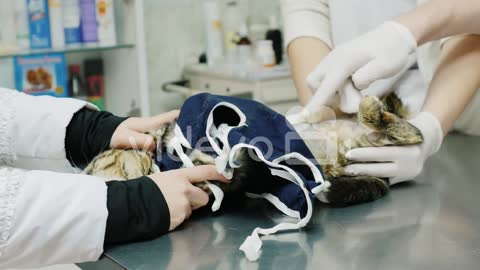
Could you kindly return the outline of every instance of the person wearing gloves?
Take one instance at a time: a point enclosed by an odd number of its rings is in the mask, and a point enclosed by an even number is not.
[[[305,106],[299,118],[306,120],[323,106],[338,105],[341,112],[355,113],[362,95],[382,96],[394,90],[412,111],[420,111],[409,121],[422,132],[424,143],[417,146],[385,147],[354,149],[347,153],[347,158],[357,163],[347,166],[345,172],[352,175],[367,175],[390,178],[390,184],[411,180],[420,173],[427,158],[439,150],[445,134],[454,127],[468,134],[480,135],[480,122],[475,117],[480,111],[480,94],[475,94],[480,85],[480,36],[474,34],[480,34],[480,7],[476,0],[451,1],[447,0],[416,1],[410,0],[385,1],[377,0],[361,1],[309,0],[281,0],[285,17],[288,52],[300,100]],[[450,38],[428,43],[445,37]],[[463,33],[467,35],[454,36]],[[335,103],[335,97],[340,101]]]
[[[111,181],[107,183],[102,178],[74,173],[74,167],[87,163],[104,149],[112,147],[128,148],[133,144],[142,149],[155,150],[153,139],[143,133],[176,118],[179,112],[172,112],[153,117],[141,118],[119,118],[107,112],[96,111],[87,103],[79,100],[29,96],[13,90],[0,88],[0,269],[41,267],[54,264],[75,263],[98,260],[103,251],[104,245],[122,243],[153,238],[174,229],[190,215],[192,210],[204,206],[208,201],[208,194],[191,184],[199,181],[212,180],[226,181],[211,165],[165,172],[129,181]]]

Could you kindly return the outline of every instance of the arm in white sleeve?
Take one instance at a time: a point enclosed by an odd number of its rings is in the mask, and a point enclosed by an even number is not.
[[[2,134],[3,145],[0,145],[1,160],[6,164],[13,165],[17,167],[33,169],[66,169],[71,167],[66,157],[65,148],[65,139],[66,129],[74,114],[82,108],[90,104],[83,101],[67,98],[60,99],[47,96],[32,96],[21,93],[14,90],[0,88],[0,101],[2,117],[3,131],[9,134]]]
[[[293,40],[302,37],[310,37],[317,38],[324,42],[329,48],[332,48],[332,42],[330,29],[329,0],[281,0],[282,11],[285,23],[285,41],[288,46]]]
[[[0,171],[0,269],[11,268],[27,268],[40,267],[55,264],[95,261],[102,254],[108,213],[107,208],[107,187],[103,179],[84,175],[64,174],[41,171],[27,171],[3,167]]]
[[[292,77],[294,81],[300,103],[307,104],[311,98],[313,93],[306,81],[307,77],[330,51],[332,45],[330,33],[329,6],[327,0],[282,0],[282,8],[284,16],[287,50],[292,72]]]
[[[419,0],[420,5],[414,10],[398,17],[395,20],[408,28],[415,37],[418,45],[421,45],[434,40],[438,40],[442,38],[460,34],[480,34],[480,6],[477,0],[458,0],[454,1],[448,0]]]

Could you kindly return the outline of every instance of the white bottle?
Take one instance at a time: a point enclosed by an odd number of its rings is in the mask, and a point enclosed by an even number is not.
[[[13,1],[0,1],[0,51],[8,53],[16,50],[16,41],[15,20],[14,12],[15,8],[15,5]]]
[[[63,0],[49,0],[48,3],[49,11],[50,31],[52,46],[52,48],[61,48],[65,46],[65,37],[63,19],[64,19],[63,10]]]
[[[266,68],[271,68],[275,66],[276,64],[275,54],[273,48],[273,42],[270,40],[262,40],[257,42],[257,57],[261,65]]]
[[[15,17],[16,39],[16,43],[19,49],[25,50],[30,48],[29,32],[28,17],[28,13],[26,3],[26,1],[15,1]]]
[[[237,62],[242,62],[246,63],[247,62],[251,59],[252,55],[252,45],[250,40],[248,36],[249,36],[248,29],[246,23],[242,23],[238,31],[239,36],[239,40],[237,44]]]
[[[239,39],[239,35],[238,30],[240,26],[241,26],[243,22],[243,18],[242,18],[240,9],[239,9],[237,1],[229,1],[226,5],[225,12],[223,18],[224,35],[225,43],[225,51],[227,55],[234,52],[236,48],[236,44]]]
[[[114,0],[96,0],[96,16],[98,23],[98,36],[99,44],[103,46],[112,46],[117,43],[116,30],[115,20],[114,13]]]
[[[222,31],[222,25],[220,17],[219,7],[217,1],[208,1],[204,3],[205,23],[206,34],[207,44],[207,52],[208,64],[211,66],[218,62],[222,59],[224,50],[223,46]]]
[[[81,45],[80,19],[80,5],[79,0],[63,0],[63,8],[64,6],[63,15],[63,22],[65,38],[65,42],[67,46],[71,45],[75,46],[75,45]]]

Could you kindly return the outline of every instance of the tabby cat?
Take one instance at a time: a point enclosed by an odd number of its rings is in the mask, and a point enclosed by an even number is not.
[[[322,167],[328,186],[322,193],[322,200],[334,206],[344,206],[372,201],[381,198],[389,192],[389,179],[366,176],[347,176],[343,174],[343,168],[350,163],[345,157],[345,153],[354,148],[384,146],[421,144],[423,139],[419,130],[405,120],[408,114],[408,110],[394,93],[380,99],[373,97],[365,97],[361,101],[356,119],[351,117],[334,121],[326,121],[311,125],[307,128],[295,126],[300,135],[304,138],[306,143]],[[132,179],[151,174],[159,171],[155,164],[152,154],[136,150],[123,150],[113,149],[102,153],[93,160],[83,172],[87,174],[99,176],[112,180],[123,180]],[[246,181],[252,178],[256,179],[269,178],[270,172],[268,168],[256,159],[250,151],[244,150],[235,158],[241,167],[235,169],[231,184],[215,183],[226,193],[238,193],[243,191],[247,188],[263,188],[261,187],[248,187],[248,184],[255,181]],[[169,123],[154,134],[160,151],[163,145],[168,147],[169,140],[173,137],[173,128],[176,123]],[[193,150],[188,154],[194,165],[209,164],[215,164],[214,158],[197,150]],[[335,134],[334,138],[326,136],[319,136],[312,140],[307,139],[308,133],[312,130],[321,134]],[[334,155],[328,150],[332,145],[336,146]],[[210,193],[205,184],[199,186]]]

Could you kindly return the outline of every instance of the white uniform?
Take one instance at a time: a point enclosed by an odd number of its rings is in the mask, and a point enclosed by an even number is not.
[[[384,22],[415,8],[417,4],[427,0],[398,0],[392,1],[374,0],[282,0],[282,7],[285,23],[285,35],[287,44],[297,38],[306,36],[318,38],[332,48],[365,33]],[[428,84],[431,80],[440,56],[440,48],[442,40],[424,45],[418,50],[417,59],[420,72],[416,69],[410,69],[403,75],[393,87],[397,93],[412,111],[420,110],[424,102],[428,88]],[[454,126],[459,130],[466,133],[480,135],[480,120],[476,120],[474,116],[480,114],[480,95],[476,95],[472,102]],[[375,93],[375,84],[367,90],[367,93]]]
[[[87,105],[85,102],[69,99],[60,102],[56,99],[49,97],[33,97],[10,90],[0,88],[0,269],[13,268],[39,267],[53,264],[83,262],[97,260],[102,253],[107,216],[107,187],[102,179],[84,175],[73,174],[73,169],[67,160],[64,146],[66,129],[74,113]]]

